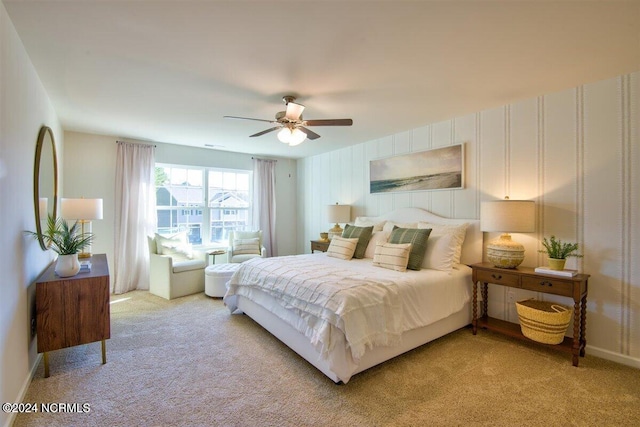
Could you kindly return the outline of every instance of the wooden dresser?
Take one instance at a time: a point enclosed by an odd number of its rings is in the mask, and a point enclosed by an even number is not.
[[[68,347],[100,341],[102,342],[102,364],[106,363],[106,353],[105,340],[110,338],[109,273],[106,254],[95,254],[90,258],[91,264],[91,272],[82,272],[73,277],[61,278],[54,273],[55,261],[40,275],[36,282],[36,311],[37,349],[39,353],[44,353],[45,377],[49,376],[48,352]]]

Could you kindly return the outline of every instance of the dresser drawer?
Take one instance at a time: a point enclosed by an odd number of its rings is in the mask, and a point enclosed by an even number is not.
[[[519,287],[519,278],[518,274],[510,273],[509,274],[508,270],[504,272],[488,271],[478,270],[476,276],[478,281],[514,287]]]
[[[573,282],[558,280],[553,278],[541,277],[534,277],[522,276],[522,288],[529,290],[554,294],[572,297],[573,293]]]

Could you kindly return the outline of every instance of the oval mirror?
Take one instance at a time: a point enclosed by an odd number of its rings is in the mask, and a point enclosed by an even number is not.
[[[39,133],[37,141],[34,166],[34,203],[36,230],[39,236],[41,236],[47,225],[47,219],[49,215],[55,218],[57,214],[57,196],[58,178],[56,149],[53,134],[50,128],[46,126],[42,126]],[[41,247],[44,251],[48,249],[47,243],[40,237],[38,238]]]

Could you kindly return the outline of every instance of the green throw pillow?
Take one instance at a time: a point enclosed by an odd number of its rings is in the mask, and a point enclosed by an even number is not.
[[[370,239],[372,235],[373,230],[373,226],[365,227],[360,227],[347,224],[342,234],[342,237],[347,238],[359,238],[353,258],[360,259],[364,258],[365,253]]]
[[[431,232],[431,229],[400,228],[395,226],[387,242],[396,244],[405,243],[411,243],[412,247],[408,263],[407,268],[413,270],[420,270],[426,251],[428,238]]]

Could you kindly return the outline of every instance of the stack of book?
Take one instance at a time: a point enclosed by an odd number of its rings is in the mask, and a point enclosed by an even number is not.
[[[91,270],[91,261],[87,260],[88,261],[81,261],[80,264],[80,273],[85,272],[90,272]]]
[[[534,269],[536,273],[546,274],[567,277],[572,277],[578,274],[577,270],[563,269],[565,270],[555,270],[551,269],[548,267],[538,267]]]

